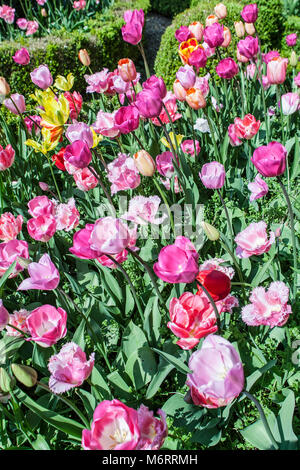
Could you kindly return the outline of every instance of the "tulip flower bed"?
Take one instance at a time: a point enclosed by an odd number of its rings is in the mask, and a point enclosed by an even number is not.
[[[69,31],[85,26],[86,19],[94,16],[96,12],[109,6],[110,2],[107,0],[84,0],[34,0],[30,1],[22,0],[17,2],[11,1],[0,5],[0,36],[1,40],[35,35],[44,36],[50,33],[55,29],[60,29],[64,27]],[[18,13],[15,9],[18,8]]]
[[[204,26],[197,21],[176,31],[182,66],[178,69],[172,91],[166,89],[164,77],[151,76],[141,41],[144,24],[144,10],[125,11],[122,39],[140,50],[147,78],[143,83],[131,58],[120,59],[114,70],[95,70],[87,51],[81,50],[78,58],[86,69],[86,101],[74,87],[74,76],[53,76],[47,63],[31,69],[30,77],[36,93],[23,97],[1,76],[0,87],[4,107],[18,119],[18,130],[1,118],[0,177],[0,413],[0,447],[4,449],[101,450],[221,449],[299,450],[299,419],[296,413],[299,386],[298,265],[299,227],[299,141],[300,75],[295,68],[288,74],[287,61],[276,51],[262,52],[255,25],[259,12],[256,4],[246,5],[240,13],[240,29],[250,24],[254,32],[238,42],[238,61],[224,54],[224,42],[231,42],[231,32],[218,21],[226,21],[227,7],[218,3]],[[199,75],[214,57],[219,82]]]

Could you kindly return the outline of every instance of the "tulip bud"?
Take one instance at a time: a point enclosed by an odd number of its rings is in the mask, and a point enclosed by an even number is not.
[[[90,57],[86,49],[81,49],[78,54],[79,59],[82,64],[87,67],[90,65],[91,61],[90,62]]]
[[[220,19],[224,19],[227,15],[227,9],[225,5],[221,3],[219,4],[218,4],[214,7],[214,11],[218,18]]]
[[[231,33],[229,29],[230,28],[224,27],[223,36],[224,36],[224,40],[221,46],[226,48],[227,47],[228,47],[231,42]]]
[[[210,224],[206,222],[202,221],[204,222],[201,222],[201,225],[206,235],[209,240],[214,241],[218,240],[220,238],[220,234],[218,230]]]
[[[243,22],[241,21],[237,22],[234,22],[234,23],[236,34],[238,38],[242,38],[245,34],[245,27]]]
[[[0,95],[6,96],[6,95],[10,94],[10,87],[5,78],[4,77],[0,77]]]
[[[176,79],[173,85],[173,91],[176,97],[179,101],[184,101],[186,97],[186,90],[181,84],[178,79]]]
[[[42,8],[41,10],[41,14],[43,17],[47,17],[47,12],[45,8]]]
[[[209,15],[206,19],[206,24],[205,22],[206,27],[209,26],[210,26],[215,23],[218,22],[219,18],[215,15]]]
[[[293,50],[290,57],[290,64],[292,67],[296,67],[298,62],[298,59],[295,51]]]
[[[29,264],[30,264],[33,262],[29,259],[28,259],[21,257],[18,256],[17,259],[18,264],[21,266],[23,267],[21,268],[27,269]]]
[[[123,81],[127,82],[131,82],[136,79],[137,74],[135,66],[132,60],[127,58],[119,60],[118,65],[118,70],[119,74],[123,80]]]
[[[37,372],[32,368],[28,366],[16,364],[12,364],[11,366],[13,373],[17,380],[27,387],[32,387],[36,385],[38,376],[37,377]]]
[[[136,166],[139,172],[144,176],[153,176],[154,173],[156,168],[155,163],[153,159],[149,153],[144,150],[141,150],[136,153],[133,156],[135,163]]]
[[[253,36],[256,32],[255,27],[253,23],[245,23],[245,29],[247,34],[251,36]]]
[[[16,382],[14,378],[9,375],[4,368],[1,367],[0,370],[0,390],[5,393],[9,392],[9,391],[13,390],[14,387]]]

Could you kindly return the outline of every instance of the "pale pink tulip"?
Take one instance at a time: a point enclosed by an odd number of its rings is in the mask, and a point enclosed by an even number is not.
[[[139,186],[140,182],[140,177],[139,172],[135,164],[134,159],[129,156],[125,154],[119,153],[118,156],[112,163],[108,164],[108,180],[112,183],[111,188],[111,194],[113,195],[122,190],[134,189]]]
[[[130,200],[129,205],[129,210],[120,217],[123,219],[128,220],[141,225],[147,225],[147,223],[155,224],[159,224],[163,222],[167,216],[166,214],[159,218],[155,218],[159,209],[161,199],[157,196],[143,197],[145,196],[136,196]]]
[[[269,251],[271,247],[275,240],[275,236],[274,232],[270,232],[270,238],[268,239],[267,229],[267,224],[263,221],[256,223],[252,223],[235,237],[235,241],[238,245],[236,251],[238,258],[247,258],[251,256],[255,255],[257,256]]]
[[[26,279],[19,285],[18,290],[28,290],[32,289],[37,290],[52,290],[56,289],[60,281],[60,277],[59,272],[51,260],[50,256],[48,254],[44,254],[40,259],[38,263],[30,263],[27,268],[30,277]]]
[[[250,202],[251,202],[257,199],[261,198],[267,194],[269,189],[267,184],[258,174],[255,178],[254,182],[251,182],[248,184],[248,188],[251,192],[250,198]]]
[[[23,220],[23,219],[22,215],[18,215],[15,219],[14,215],[9,212],[6,212],[1,215],[0,220],[0,240],[2,240],[5,242],[16,239],[22,228]]]

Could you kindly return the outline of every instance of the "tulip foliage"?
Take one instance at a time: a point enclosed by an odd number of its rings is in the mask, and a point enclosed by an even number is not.
[[[138,48],[145,66],[145,80],[131,58],[121,59],[114,70],[93,71],[93,58],[83,49],[77,57],[86,69],[86,99],[74,88],[74,76],[54,76],[48,63],[32,69],[27,77],[37,86],[34,95],[23,97],[2,76],[0,86],[4,107],[15,116],[15,125],[1,121],[0,170],[0,406],[1,417],[0,446],[6,448],[113,450],[199,449],[210,448],[298,449],[297,421],[293,419],[299,375],[297,312],[299,277],[298,253],[299,205],[297,182],[299,175],[299,72],[287,69],[287,61],[276,51],[265,51],[254,28],[259,12],[255,4],[246,5],[237,21],[249,34],[237,44],[237,58],[227,57],[226,48],[235,32],[218,23],[228,15],[225,5],[218,4],[204,25],[197,22],[176,31],[181,62],[172,91],[167,89],[163,77],[151,76],[142,43],[144,10],[125,11],[122,39]],[[216,69],[219,82],[202,73],[211,57],[218,58]],[[20,49],[12,60],[26,60],[28,51]]]

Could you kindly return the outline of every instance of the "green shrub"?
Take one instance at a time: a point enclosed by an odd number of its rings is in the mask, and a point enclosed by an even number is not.
[[[184,1],[182,0],[152,0],[151,5],[152,10],[153,10],[163,15],[171,18],[183,11],[187,8],[191,6],[190,5],[191,0]]]
[[[207,16],[213,12],[214,7],[218,2],[215,0],[192,0],[193,7],[176,16],[173,21],[172,25],[169,26],[162,37],[160,48],[157,55],[155,63],[155,74],[163,76],[168,86],[171,87],[175,78],[176,72],[181,65],[181,61],[178,54],[178,43],[174,36],[175,31],[182,25],[188,25],[194,21],[199,21],[204,24]],[[273,0],[272,5],[266,0],[258,0],[259,10],[259,19],[257,22],[257,28],[262,41],[262,50],[279,47],[282,34],[282,6],[280,0]],[[221,21],[224,25],[228,26],[232,33],[232,41],[226,52],[228,56],[235,57],[238,39],[235,35],[234,22],[240,20],[240,13],[243,7],[247,2],[243,0],[226,1],[228,15],[225,19]],[[210,73],[215,75],[215,67],[217,62],[217,58],[210,58],[207,63],[207,68]],[[265,11],[268,4],[268,15]]]
[[[95,72],[105,67],[112,69],[116,68],[118,60],[123,57],[137,58],[138,54],[137,48],[123,41],[121,31],[121,27],[123,23],[123,13],[125,9],[143,8],[146,13],[150,6],[150,0],[136,0],[122,1],[117,0],[112,8],[103,15],[99,13],[96,18],[88,21],[83,30],[76,31],[71,33],[63,30],[53,32],[53,34],[43,38],[25,38],[21,42],[9,41],[0,42],[0,76],[5,77],[10,84],[13,92],[17,92],[28,96],[35,88],[30,79],[29,73],[37,66],[43,63],[47,63],[54,77],[59,74],[66,75],[71,72],[75,75],[74,89],[84,94],[86,85],[83,75],[90,72],[79,62],[77,55],[81,48],[87,49],[91,57],[91,69]],[[20,66],[13,61],[12,56],[20,47],[26,47],[29,51],[31,58],[30,64],[26,66]]]

